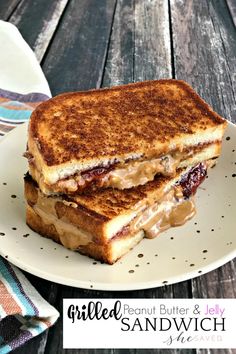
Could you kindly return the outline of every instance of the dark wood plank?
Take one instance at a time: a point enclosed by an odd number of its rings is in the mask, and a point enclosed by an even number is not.
[[[133,69],[134,49],[134,0],[118,0],[117,2],[111,36],[109,44],[109,49],[102,84],[103,87],[108,87],[114,85],[126,84],[133,81],[134,77]]]
[[[200,354],[235,354],[235,349],[201,349],[197,350],[197,353]]]
[[[43,63],[43,67],[54,95],[65,91],[82,90],[91,88],[100,87],[110,34],[115,4],[115,0],[103,0],[98,2],[95,0],[82,0],[80,1],[72,0],[66,10],[48,53],[47,57]]]
[[[192,0],[185,2],[179,0],[175,1],[171,0],[171,11],[174,49],[174,58],[176,78],[183,79],[187,81],[213,106],[216,111],[232,121],[236,119],[235,105],[236,101],[236,88],[235,84],[236,74],[235,70],[236,68],[236,42],[235,29],[231,20],[228,15],[228,10],[225,1],[206,1],[196,2]]]
[[[85,349],[77,350],[69,349],[71,350],[66,350],[65,353],[70,354],[121,354],[163,354],[163,349],[160,350],[156,349],[105,349]],[[194,354],[196,350],[188,349],[176,350],[176,351],[172,349],[165,349],[165,354],[172,354],[176,352],[176,353],[181,354]]]
[[[198,278],[193,279],[192,283],[193,289],[193,296],[196,298],[200,297],[201,298],[236,298],[236,263],[234,260],[219,268],[219,269],[206,274]]]
[[[149,2],[129,0],[119,0],[117,4],[108,55],[103,82],[103,86],[117,85],[134,81],[139,81],[151,79],[169,78],[172,75],[170,46],[169,20],[168,2],[153,1]]]
[[[21,1],[22,0],[5,0],[0,2],[0,19],[5,21],[9,19],[9,18],[14,12]]]
[[[43,56],[56,29],[60,19],[67,4],[69,0],[50,0],[52,1],[44,0],[33,0],[29,2],[28,0],[22,0],[20,4],[16,10],[10,18],[10,22],[16,25],[27,42],[35,52],[36,56],[40,62]]]
[[[229,10],[231,14],[232,18],[233,21],[235,26],[236,26],[236,4],[235,0],[226,0]]]
[[[187,2],[171,0],[171,10],[173,37],[175,71],[177,79],[183,79],[187,81],[221,114],[232,121],[236,121],[235,101],[236,93],[235,81],[236,73],[236,46],[235,29],[228,14],[228,10],[224,1],[206,1],[196,2],[191,0]],[[231,297],[235,298],[236,281],[235,276],[235,267],[236,261],[232,261],[226,265],[214,271],[192,280],[192,289],[193,297]]]
[[[178,350],[172,349],[131,349],[128,351],[127,349],[123,350],[124,349],[120,349],[115,351],[116,354],[127,354],[125,353],[134,354],[172,354],[176,353],[177,354],[194,354],[195,352],[195,350],[191,349],[176,349]],[[90,352],[87,354],[93,354],[92,352],[90,353]],[[113,350],[112,352],[109,354],[113,354]],[[71,354],[73,354],[72,352]]]
[[[153,79],[168,78],[172,77],[171,56],[171,48],[169,26],[169,20],[168,1],[161,1],[157,0],[153,1],[145,1],[139,0],[135,2],[134,16],[135,22],[135,37],[134,60],[134,81],[140,81]]]

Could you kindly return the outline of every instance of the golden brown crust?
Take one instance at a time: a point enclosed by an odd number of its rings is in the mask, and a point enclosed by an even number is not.
[[[207,128],[226,124],[224,120],[207,105],[186,82],[178,80],[161,80],[157,81],[149,81],[103,89],[62,94],[39,105],[32,114],[30,122],[30,137],[36,142],[44,161],[47,166],[59,165],[71,161],[82,161],[102,157],[115,157],[121,155],[138,152],[144,156],[154,149],[156,142],[164,144],[174,137],[180,137],[187,134],[194,134]]]

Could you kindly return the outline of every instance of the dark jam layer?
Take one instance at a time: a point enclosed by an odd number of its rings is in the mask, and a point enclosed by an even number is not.
[[[183,176],[178,184],[181,185],[183,192],[184,197],[185,197],[189,198],[190,196],[195,194],[198,187],[204,180],[207,174],[207,169],[205,163],[201,163],[191,169],[187,174]]]
[[[113,166],[108,166],[110,167],[99,167],[89,170],[82,172],[81,175],[84,179],[89,181],[96,180],[101,178],[114,168]]]

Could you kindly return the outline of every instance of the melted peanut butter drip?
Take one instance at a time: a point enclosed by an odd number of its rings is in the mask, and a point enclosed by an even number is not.
[[[180,187],[174,187],[169,191],[159,203],[155,203],[153,206],[147,207],[141,215],[135,219],[130,228],[136,231],[142,229],[145,231],[145,236],[148,238],[152,238],[156,237],[159,233],[168,229],[172,227],[183,225],[186,221],[190,219],[195,215],[196,211],[194,202],[193,197],[187,200],[184,199],[182,192]]]
[[[160,173],[164,175],[170,175],[175,174],[176,168],[180,161],[180,157],[177,158],[177,155],[175,158],[170,155],[168,155],[163,158],[159,158],[141,162],[131,162],[123,168],[118,168],[109,172],[104,178],[104,183],[102,184],[106,187],[110,187],[118,189],[125,189],[137,186],[146,184],[148,181],[152,181],[157,173]]]

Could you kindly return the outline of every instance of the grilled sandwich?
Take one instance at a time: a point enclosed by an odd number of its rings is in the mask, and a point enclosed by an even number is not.
[[[89,192],[85,194],[52,196],[46,196],[28,173],[25,178],[25,195],[27,203],[26,221],[31,228],[43,236],[50,238],[66,247],[107,263],[112,264],[131,249],[145,237],[150,238],[156,237],[159,233],[171,227],[182,225],[195,215],[194,194],[206,176],[208,167],[214,164],[214,160],[209,160],[202,163],[178,170],[175,177],[165,176],[159,176],[144,185],[125,190],[121,190],[108,188],[94,192]]]
[[[71,195],[108,188],[110,194],[112,189],[125,190],[154,181],[156,175],[173,178],[178,168],[183,169],[188,167],[219,156],[222,138],[227,122],[211,109],[186,82],[177,80],[160,80],[143,82],[104,89],[62,94],[43,103],[36,108],[30,119],[27,156],[29,161],[29,173],[37,183],[41,191],[47,195]]]

